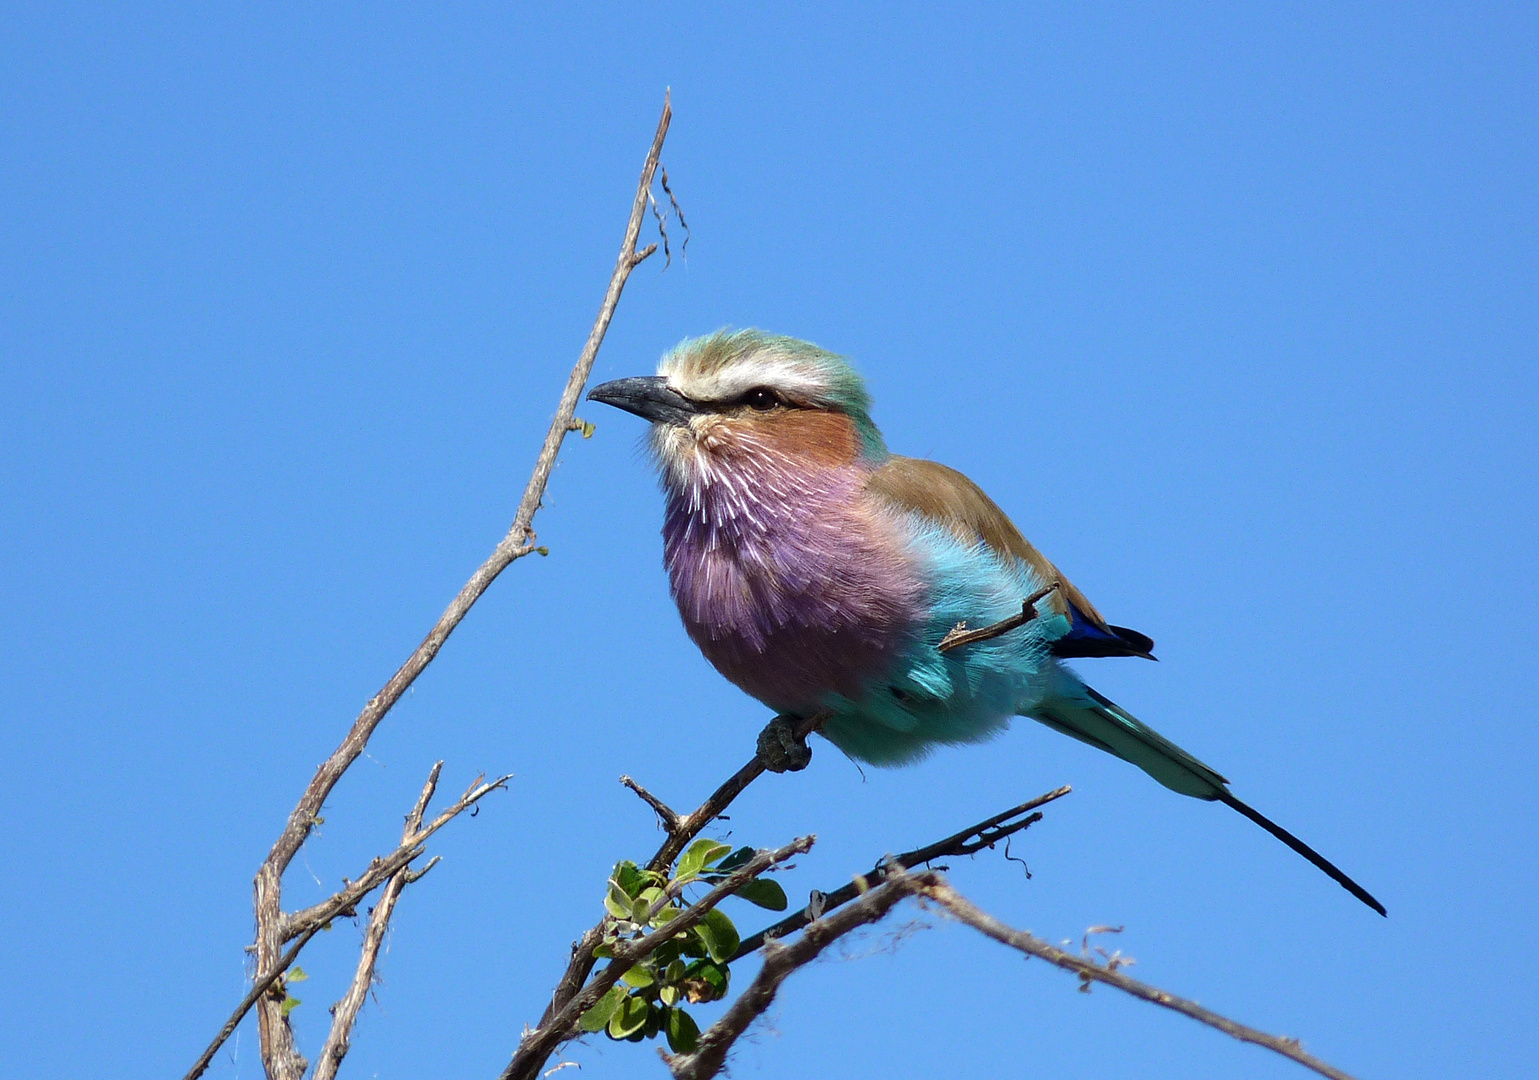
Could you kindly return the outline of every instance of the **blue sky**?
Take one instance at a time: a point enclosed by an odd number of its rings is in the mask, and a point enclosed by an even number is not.
[[[0,64],[0,765],[13,817],[0,842],[0,1039],[12,1077],[180,1075],[243,992],[252,875],[311,771],[505,530],[559,391],[596,311],[665,86],[677,113],[663,159],[693,229],[687,260],[643,265],[627,289],[594,378],[644,373],[678,339],[729,324],[803,336],[852,357],[869,378],[888,443],[971,474],[1112,619],[1153,635],[1162,663],[1083,662],[1089,681],[1230,777],[1237,793],[1318,847],[1387,903],[1383,921],[1238,815],[1169,793],[1133,769],[1022,720],[999,741],[864,775],[824,743],[807,773],[763,780],[733,809],[731,839],[766,846],[815,831],[820,845],[783,882],[794,897],[1065,782],[1076,787],[1019,846],[1034,876],[996,854],[953,864],[954,884],[1000,917],[1057,941],[1115,923],[1138,976],[1304,1045],[1361,1077],[1518,1074],[1539,1049],[1530,921],[1536,887],[1535,579],[1539,382],[1539,21],[1531,5],[997,6],[942,14],[932,5],[743,8],[312,6],[288,11],[65,5],[8,10]],[[537,525],[551,557],[521,562],[491,589],[343,783],[286,882],[291,906],[314,902],[386,847],[434,759],[455,791],[479,771],[516,773],[511,789],[434,841],[445,861],[405,896],[346,1076],[493,1076],[540,1008],[572,938],[598,915],[607,866],[655,845],[652,817],[613,778],[629,772],[681,807],[745,760],[766,712],[715,675],[682,634],[660,566],[660,503],[631,418],[588,406],[597,434],[567,444]],[[1074,981],[931,918],[895,945],[877,935],[799,976],[733,1067],[736,1076],[983,1074],[1294,1077],[1297,1066],[1106,990],[1078,995]],[[314,945],[295,1023],[312,1055],[357,948],[347,925]],[[649,1049],[599,1040],[568,1051],[587,1076],[663,1076]],[[217,1059],[215,1077],[261,1075],[249,1028]]]

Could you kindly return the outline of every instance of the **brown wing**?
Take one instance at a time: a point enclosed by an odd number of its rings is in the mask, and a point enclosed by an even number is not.
[[[868,490],[901,509],[918,513],[951,530],[962,542],[973,543],[980,540],[997,553],[1011,555],[1028,564],[1044,583],[1061,582],[1061,588],[1050,598],[1057,613],[1068,615],[1070,603],[1102,632],[1113,633],[1099,612],[1067,578],[1021,534],[1003,511],[974,483],[962,473],[938,463],[894,455],[872,475],[866,484]]]

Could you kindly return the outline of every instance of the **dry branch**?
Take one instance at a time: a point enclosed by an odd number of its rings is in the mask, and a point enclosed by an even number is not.
[[[966,629],[965,623],[960,623],[949,632],[935,648],[942,653],[967,645],[999,637],[1026,624],[1036,618],[1036,603],[1061,587],[1061,583],[1056,581],[1037,591],[1023,601],[1021,612],[989,625],[973,630]]]
[[[418,879],[437,863],[436,856],[419,870],[403,867],[390,877],[370,914],[359,961],[353,981],[344,997],[332,1007],[333,1022],[316,1064],[312,1080],[333,1080],[342,1060],[350,1048],[351,1031],[372,984],[379,954],[394,907],[406,885]],[[422,826],[422,819],[435,790],[442,766],[442,761],[435,764],[416,804],[407,816],[403,831],[403,843],[410,841]]]
[[[1354,1080],[1350,1075],[1305,1052],[1297,1040],[1269,1034],[1231,1020],[1197,1004],[1131,978],[1108,966],[1071,954],[1027,933],[1010,927],[978,908],[955,891],[942,879],[921,889],[923,896],[941,906],[956,918],[996,941],[1075,973],[1082,979],[1112,986],[1142,1000],[1176,1011],[1243,1041],[1265,1047],[1333,1080]]]
[[[1109,966],[1067,953],[1030,934],[1012,928],[982,911],[955,891],[938,871],[909,875],[894,858],[884,864],[885,883],[862,892],[858,901],[835,914],[808,922],[803,936],[788,946],[771,941],[763,945],[764,961],[761,971],[721,1018],[701,1036],[695,1050],[686,1056],[660,1053],[676,1080],[706,1080],[719,1074],[734,1043],[771,1005],[781,984],[796,970],[814,961],[829,945],[862,926],[880,921],[903,898],[913,895],[935,903],[961,921],[996,941],[1080,975],[1080,979],[1112,986],[1138,998],[1177,1011],[1236,1038],[1270,1049],[1332,1080],[1354,1080],[1348,1074],[1304,1052],[1297,1041],[1265,1033],[1222,1016],[1195,1003],[1133,979]]]
[[[488,783],[478,778],[455,803],[450,805],[426,826],[421,826],[419,814],[416,826],[390,856],[374,858],[361,876],[324,902],[287,918],[280,930],[282,943],[294,942],[271,967],[260,974],[220,1031],[185,1076],[183,1080],[196,1080],[206,1069],[217,1051],[252,1007],[262,1001],[273,999],[281,1006],[283,996],[271,994],[307,942],[337,918],[353,915],[359,902],[381,884],[399,874],[413,876],[402,879],[405,884],[426,872],[426,868],[413,874],[408,865],[423,853],[425,841],[455,817],[471,807],[492,791],[504,788],[511,776],[504,776]],[[435,784],[442,762],[435,765],[429,781],[429,790]],[[418,802],[425,809],[425,797]]]
[[[513,562],[535,551],[533,525],[564,437],[574,428],[574,412],[630,272],[656,250],[656,243],[637,249],[649,193],[672,114],[667,98],[642,171],[619,255],[593,328],[569,377],[508,532],[462,588],[414,652],[363,709],[338,747],[317,769],[253,881],[257,932],[254,947],[256,971],[252,993],[234,1018],[236,1022],[253,1001],[257,1002],[261,1057],[270,1080],[301,1080],[307,1063],[298,1055],[282,1004],[267,993],[319,925],[323,912],[314,908],[294,918],[284,916],[281,905],[282,876],[311,832],[331,791],[364,750],[375,729],[418,676],[430,664],[452,632],[495,579]],[[401,871],[405,865],[383,862],[371,878],[375,885]],[[188,1076],[201,1074],[213,1049],[229,1035],[227,1029]],[[293,939],[297,946],[284,953],[283,946]]]

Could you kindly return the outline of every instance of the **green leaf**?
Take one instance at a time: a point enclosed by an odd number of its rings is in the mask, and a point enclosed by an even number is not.
[[[609,1036],[617,1040],[628,1038],[644,1029],[650,1011],[648,1002],[636,996],[627,995],[622,1000],[608,1022],[607,1028]]]
[[[677,1002],[682,993],[681,989],[676,986],[662,986],[659,990],[659,998],[664,1005],[672,1006]]]
[[[286,1018],[290,1013],[302,1003],[301,999],[298,999],[292,996],[286,996],[281,1005],[281,1015]]]
[[[722,873],[729,873],[746,864],[756,853],[755,848],[744,846],[734,851],[720,862],[716,869]]]
[[[605,896],[604,905],[609,914],[618,919],[631,920],[633,908],[632,899],[615,879],[611,879]]]
[[[665,1029],[668,1044],[675,1053],[692,1053],[697,1046],[700,1033],[698,1026],[689,1014],[681,1008],[674,1007],[667,1010]]]
[[[649,913],[653,905],[664,896],[663,890],[654,886],[649,886],[640,890],[633,903],[631,920],[638,923],[647,923]]]
[[[617,864],[613,878],[629,897],[635,897],[646,883],[643,873],[633,861],[625,860]]]
[[[626,996],[624,987],[614,986],[582,1015],[578,1025],[585,1032],[593,1033],[604,1029]]]
[[[649,1039],[655,1037],[662,1029],[665,1021],[664,1010],[654,1003],[649,1003],[643,1032],[643,1036]]]
[[[601,944],[594,949],[593,954],[594,958],[603,959],[612,958],[614,955],[614,950],[612,946],[607,944]]]
[[[676,876],[678,880],[687,880],[696,876],[704,869],[732,850],[729,845],[705,837],[695,841],[679,860]]]
[[[681,913],[679,908],[669,906],[665,906],[658,911],[651,919],[651,924],[654,928],[662,926],[676,918]]]
[[[653,985],[656,980],[652,972],[644,964],[638,964],[621,976],[622,981],[635,988],[643,988]]]
[[[718,963],[726,961],[734,954],[740,942],[740,937],[731,919],[719,910],[714,909],[706,914],[696,929],[709,957]]]
[[[668,983],[677,983],[685,977],[686,966],[681,959],[674,959],[667,964],[663,976],[663,980]]]
[[[762,878],[751,880],[736,891],[736,895],[762,908],[777,912],[786,910],[788,901],[783,889],[778,883],[769,879]]]
[[[290,983],[295,982],[304,981],[309,978],[308,974],[301,968],[297,966],[293,966],[288,971],[284,977],[286,982]]]

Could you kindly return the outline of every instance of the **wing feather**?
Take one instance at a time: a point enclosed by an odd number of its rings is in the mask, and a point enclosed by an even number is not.
[[[1060,589],[1050,598],[1054,609],[1081,626],[1058,652],[1064,656],[1098,656],[1132,655],[1149,656],[1154,643],[1142,634],[1108,624],[1088,598],[1021,534],[1005,513],[968,477],[956,470],[935,462],[893,455],[866,482],[867,490],[900,510],[916,513],[948,529],[964,543],[981,542],[1002,557],[1012,557],[1026,563],[1044,583],[1059,581]]]

